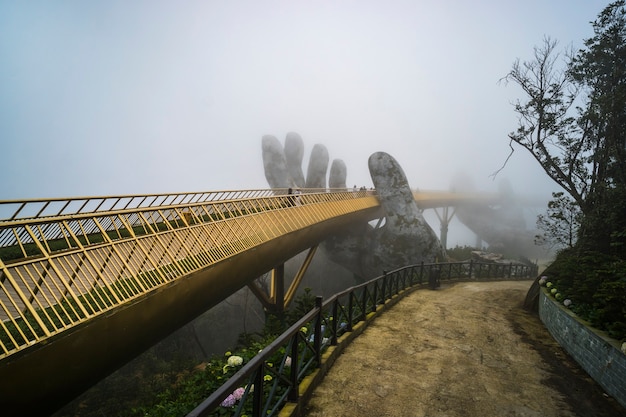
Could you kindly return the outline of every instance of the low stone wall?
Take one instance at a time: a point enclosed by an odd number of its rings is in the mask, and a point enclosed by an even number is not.
[[[554,338],[604,390],[626,408],[626,355],[622,353],[618,342],[599,331],[590,328],[580,319],[570,311],[548,295],[543,287],[539,295],[539,317]]]

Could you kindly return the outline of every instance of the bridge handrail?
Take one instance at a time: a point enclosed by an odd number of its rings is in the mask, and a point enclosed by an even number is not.
[[[137,226],[143,222],[138,213],[150,213],[160,209],[165,215],[159,214],[153,219],[149,215],[145,220],[149,223],[162,222],[166,220],[182,220],[183,217],[197,215],[200,207],[221,207],[220,210],[206,209],[211,213],[220,213],[227,217],[242,215],[240,208],[249,202],[256,203],[255,209],[264,211],[269,209],[284,208],[282,204],[271,204],[267,201],[282,203],[287,194],[287,189],[276,189],[272,190],[249,190],[200,193],[98,197],[40,200],[0,200],[0,214],[2,205],[19,205],[10,218],[0,219],[0,248],[27,243],[34,243],[33,234],[24,232],[23,228],[30,226],[42,226],[39,236],[45,247],[45,241],[65,238],[60,228],[51,226],[65,221],[76,222],[122,215],[132,220],[128,225]],[[307,194],[306,201],[314,201],[313,195],[322,195],[326,197],[330,194],[345,195],[347,189],[304,189],[303,195]],[[34,216],[17,216],[25,205],[31,202],[44,204]],[[44,209],[52,202],[64,202],[63,207],[51,215]],[[85,230],[81,227],[76,227],[77,237],[99,231],[93,224],[91,230]],[[66,209],[71,202],[83,202],[79,208],[70,211]],[[114,221],[104,227],[104,231],[113,231],[116,227]],[[89,210],[84,209],[88,203],[101,201],[96,207]],[[110,204],[103,207],[104,199],[115,200]],[[175,201],[180,195],[185,199],[192,196],[188,201]],[[129,199],[123,207],[117,204],[127,198]],[[129,205],[135,199],[142,199],[137,204]],[[6,260],[0,252],[0,259]],[[375,192],[367,191],[371,196]],[[146,198],[153,199],[146,203]],[[202,195],[205,198],[195,198]]]
[[[508,279],[533,278],[537,272],[536,267],[518,264],[500,264],[469,261],[465,262],[419,264],[400,268],[335,294],[323,302],[321,297],[316,297],[316,306],[275,339],[272,343],[262,350],[221,386],[189,413],[186,417],[206,417],[221,406],[222,402],[238,388],[244,388],[242,397],[233,408],[233,417],[248,414],[252,403],[252,417],[276,416],[287,402],[298,403],[300,396],[300,386],[308,375],[319,371],[323,360],[333,363],[331,359],[322,355],[327,348],[348,343],[352,340],[348,336],[340,340],[341,336],[350,334],[359,322],[367,322],[378,309],[394,297],[408,294],[405,290],[431,282],[435,273],[441,279],[456,279],[463,280],[504,278]],[[264,377],[270,369],[274,374],[266,384]],[[306,383],[307,389],[314,390],[314,384]],[[284,353],[276,357],[281,348]],[[248,404],[248,410],[243,409]]]
[[[211,202],[221,202],[232,200],[252,199],[262,197],[270,197],[278,195],[286,195],[288,189],[269,189],[225,190],[198,192],[139,194],[103,196],[81,196],[65,198],[19,199],[0,200],[0,224],[15,220],[36,219],[48,217],[71,216],[138,209],[147,209],[164,206],[181,206]],[[339,192],[345,192],[349,189],[341,188],[328,188],[324,189],[314,188],[303,188],[299,189],[302,193]]]

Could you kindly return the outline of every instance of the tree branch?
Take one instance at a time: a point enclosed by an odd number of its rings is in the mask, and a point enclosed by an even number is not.
[[[503,170],[514,152],[514,149],[512,145],[513,139],[510,139],[509,145],[510,149],[510,152],[506,159],[501,167],[493,173],[489,175],[494,181],[497,175],[497,174]]]

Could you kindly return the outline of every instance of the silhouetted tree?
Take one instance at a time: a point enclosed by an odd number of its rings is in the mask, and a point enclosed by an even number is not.
[[[563,192],[555,192],[551,194],[553,198],[548,204],[548,208],[546,214],[538,215],[536,224],[538,229],[542,233],[535,236],[535,243],[544,246],[561,249],[573,248],[577,239],[577,233],[580,226],[582,216],[579,208],[575,201]]]

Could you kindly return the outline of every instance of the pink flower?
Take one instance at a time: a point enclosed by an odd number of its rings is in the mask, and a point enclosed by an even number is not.
[[[231,395],[238,401],[239,399],[240,401],[243,396],[245,392],[245,389],[240,387],[241,388],[237,388]]]
[[[224,399],[220,405],[223,407],[230,407],[234,406],[237,401],[237,400],[232,394],[230,395]]]

